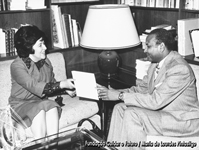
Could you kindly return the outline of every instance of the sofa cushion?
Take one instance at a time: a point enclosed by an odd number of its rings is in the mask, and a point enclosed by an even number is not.
[[[198,65],[190,64],[190,65],[193,70],[194,74],[196,78],[196,82],[197,92],[197,96],[199,100],[199,66]]]
[[[82,119],[84,118],[88,118],[94,115],[98,112],[99,109],[97,103],[95,102],[83,100],[79,100],[79,98],[78,97],[72,98],[70,96],[66,95],[62,95],[63,99],[63,103],[66,105],[62,107],[62,114],[60,120],[60,129],[64,128],[68,126],[76,123]],[[56,53],[51,53],[47,55],[47,56],[51,62],[53,67],[53,71],[55,75],[55,78],[57,81],[64,80],[67,78],[66,73],[65,61],[62,53],[58,52],[54,52]],[[51,99],[55,99],[55,96],[54,98]]]
[[[8,103],[8,99],[10,95],[11,87],[11,81],[10,66],[13,60],[7,60],[5,61],[0,61],[0,107],[5,107]]]
[[[67,126],[74,124],[78,122],[82,119],[85,118],[89,118],[97,113],[99,109],[98,110],[98,106],[96,102],[84,100],[79,100],[79,98],[78,97],[72,98],[70,96],[66,95],[62,95],[63,99],[63,103],[66,105],[62,107],[62,112],[60,120],[60,129],[61,129]]]
[[[55,79],[58,81],[65,80],[67,78],[66,73],[65,61],[62,53],[58,52],[54,52],[56,53],[51,53],[47,55],[47,56],[51,63],[53,67],[53,71],[55,75]]]

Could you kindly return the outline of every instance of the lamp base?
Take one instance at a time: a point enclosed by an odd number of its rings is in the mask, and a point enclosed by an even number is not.
[[[103,51],[99,54],[98,59],[98,63],[99,69],[101,73],[101,75],[103,78],[110,79],[117,74],[119,63],[119,58],[118,54],[114,51],[110,50],[112,51]]]

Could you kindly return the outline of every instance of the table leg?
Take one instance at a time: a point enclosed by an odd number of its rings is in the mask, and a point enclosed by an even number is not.
[[[103,136],[104,137],[102,137],[104,141],[105,139],[104,140],[105,137],[105,117],[106,119],[105,114],[106,114],[105,111],[105,104],[103,100],[100,100],[101,104],[101,128]]]

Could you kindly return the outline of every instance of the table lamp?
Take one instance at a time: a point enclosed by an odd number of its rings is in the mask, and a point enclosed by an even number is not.
[[[115,50],[120,50],[136,46],[140,44],[140,40],[136,29],[132,15],[130,9],[128,5],[112,4],[105,4],[103,5],[93,5],[89,6],[89,8],[86,19],[84,27],[80,44],[81,47],[86,48],[93,50],[99,50],[103,51],[99,55],[98,60],[98,64],[101,74],[105,76],[109,79],[113,76],[116,75],[119,64],[119,59],[118,55]]]

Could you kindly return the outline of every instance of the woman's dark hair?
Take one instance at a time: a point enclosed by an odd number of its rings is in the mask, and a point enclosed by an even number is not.
[[[33,46],[36,42],[38,39],[42,38],[42,41],[43,39],[46,45],[47,39],[44,32],[39,29],[38,27],[34,26],[22,26],[22,28],[21,26],[15,34],[14,39],[14,41],[15,47],[17,51],[19,57],[24,58],[28,57],[30,53],[31,54],[34,54]]]
[[[149,35],[154,34],[156,38],[157,41],[156,44],[161,44],[163,42],[169,51],[173,50],[174,49],[175,39],[171,32],[170,32],[165,29],[160,28],[162,29],[158,29],[152,30],[149,34]]]

